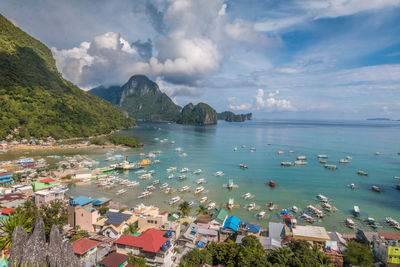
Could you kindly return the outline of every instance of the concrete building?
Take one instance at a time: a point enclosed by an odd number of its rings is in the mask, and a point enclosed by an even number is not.
[[[68,190],[65,188],[53,188],[55,189],[47,190],[40,190],[35,192],[35,204],[39,207],[44,204],[47,204],[54,200],[64,200],[65,198],[65,192]]]
[[[375,256],[386,265],[391,266],[400,266],[400,234],[394,233],[390,233],[378,232],[373,241],[373,248]]]
[[[76,180],[78,180],[91,179],[92,175],[92,171],[90,170],[79,170],[74,172],[72,178]]]
[[[225,222],[228,217],[228,214],[226,210],[222,208],[217,208],[211,218],[209,228],[213,230],[217,230],[217,231],[222,227],[224,226]]]
[[[115,252],[113,252],[103,258],[98,264],[97,266],[100,267],[120,267],[127,266],[127,262],[129,257],[128,255]]]
[[[93,209],[92,202],[95,200],[82,196],[80,196],[70,200],[70,204],[68,208],[68,222],[71,227],[79,226],[81,230],[87,230],[85,231],[95,232],[94,224],[96,223],[100,216],[99,212],[94,208]]]
[[[85,267],[89,267],[97,265],[96,264],[96,255],[98,247],[101,243],[97,241],[92,240],[85,238],[81,238],[81,239],[74,241],[72,244],[73,251],[78,258],[85,264]]]
[[[129,226],[129,225],[134,223],[138,220],[137,216],[132,213],[128,211],[121,212],[123,213],[110,211],[105,214],[104,217],[93,224],[95,232],[100,233],[106,237],[113,238],[117,238],[121,237],[123,233]]]
[[[139,232],[143,232],[151,228],[161,228],[161,226],[165,224],[168,220],[168,213],[158,214],[151,213],[147,213],[147,215],[138,215],[138,230]]]
[[[294,239],[301,240],[324,243],[326,241],[332,240],[324,227],[314,226],[304,226],[296,225],[295,227],[291,228],[291,233],[286,233],[286,235],[294,237],[292,238]]]

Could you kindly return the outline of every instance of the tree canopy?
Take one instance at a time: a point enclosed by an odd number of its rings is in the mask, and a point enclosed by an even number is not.
[[[347,248],[344,254],[344,264],[347,266],[355,265],[358,266],[373,266],[374,261],[374,257],[372,252],[367,245],[363,244],[354,241],[347,244]]]

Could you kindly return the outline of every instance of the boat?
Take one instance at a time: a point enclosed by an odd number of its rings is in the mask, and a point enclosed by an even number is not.
[[[175,142],[176,141],[172,140],[171,139],[170,144],[175,144]]]
[[[154,158],[157,156],[155,154],[151,153],[150,153],[146,156],[149,158]]]
[[[156,180],[152,182],[152,185],[156,185],[160,183],[160,181],[158,180]]]
[[[369,174],[367,172],[363,171],[357,171],[357,174],[362,176],[366,176]]]
[[[275,206],[273,202],[271,201],[268,205],[268,209],[271,211],[275,209]]]
[[[198,187],[195,189],[195,190],[194,194],[198,194],[204,191],[206,189],[202,186]]]
[[[297,160],[293,163],[296,165],[307,165],[307,162],[302,160]]]
[[[190,200],[188,203],[190,207],[191,206],[195,205],[195,201],[194,200]]]
[[[179,196],[178,196],[171,198],[171,200],[169,201],[169,205],[174,205],[175,204],[181,200],[181,197]]]
[[[282,155],[286,152],[282,151],[278,151],[277,153],[278,155]]]
[[[187,178],[187,176],[185,175],[180,175],[179,177],[178,175],[178,180],[183,180]]]
[[[160,163],[160,160],[154,160],[153,163],[158,164],[156,163]]]
[[[347,159],[341,159],[340,158],[339,163],[349,163],[351,162]]]
[[[328,202],[328,198],[325,196],[321,194],[318,194],[316,197],[316,199],[322,202],[326,202],[324,203]]]
[[[148,191],[154,191],[152,190],[157,189],[152,185],[150,185],[146,187],[145,190]]]
[[[185,192],[189,190],[190,188],[190,187],[185,185],[186,186],[184,186],[178,190],[180,191],[178,192]]]
[[[320,160],[319,163],[324,164],[328,163],[327,162],[326,160]]]
[[[227,207],[229,208],[227,209],[232,209],[234,206],[234,199],[233,198],[229,198]]]
[[[337,169],[337,167],[338,166],[334,165],[327,164],[324,166],[326,169],[333,170]]]
[[[302,219],[310,223],[313,223],[314,221],[314,219],[309,215],[305,213],[304,213],[299,217]]]
[[[297,160],[306,160],[307,159],[306,156],[299,156],[298,155]]]
[[[328,158],[328,156],[326,155],[319,155],[316,157],[321,158]]]
[[[170,179],[174,178],[174,174],[170,174],[169,176],[168,174],[168,179]]]
[[[294,211],[292,212],[297,213],[299,209],[298,208],[297,206],[292,206],[291,211]]]
[[[307,209],[311,214],[320,218],[324,216],[323,212],[315,207],[311,205],[309,205],[308,204]]]
[[[107,156],[106,161],[116,161],[116,158],[114,157],[108,157]]]
[[[386,223],[395,228],[398,230],[400,230],[400,223],[395,220],[394,219],[390,217],[386,217],[385,220]]]
[[[163,183],[160,187],[160,189],[163,189],[168,187],[170,185],[167,183]]]
[[[346,156],[346,160],[347,158],[349,160],[353,158],[350,156]]]
[[[250,148],[250,152],[255,152],[256,149],[254,148]]]
[[[296,151],[292,150],[289,150],[289,153],[294,153]]]
[[[254,209],[256,205],[254,204],[256,203],[252,202],[247,206],[247,210],[250,211]]]
[[[398,190],[400,190],[400,184],[397,184],[395,188]]]
[[[182,173],[185,173],[189,171],[189,169],[187,168],[183,168],[179,171]]]
[[[371,190],[375,192],[381,192],[381,191],[380,187],[374,185],[370,187],[370,191]]]
[[[249,167],[247,165],[243,164],[239,164],[239,167],[243,169],[247,169]]]
[[[204,197],[202,197],[199,202],[202,203],[206,202],[208,199],[208,197],[206,196]]]
[[[179,147],[175,148],[176,153],[177,152],[179,152],[183,151],[181,147]]]
[[[349,218],[347,218],[345,224],[346,226],[352,229],[356,228],[355,227],[355,224],[353,220]]]
[[[154,174],[155,172],[155,170],[152,170],[148,171],[148,174]]]
[[[395,179],[400,180],[400,176],[394,176],[393,179]]]
[[[141,193],[138,197],[140,200],[140,198],[144,198],[149,196],[153,193],[149,191],[145,191]]]
[[[234,146],[233,151],[237,151],[238,149],[239,148],[235,147]]]
[[[134,187],[139,185],[139,182],[135,181],[132,181],[128,183],[125,185],[128,187]]]
[[[214,209],[216,207],[216,203],[214,202],[212,202],[208,204],[207,209],[210,210]]]
[[[177,168],[175,167],[170,167],[166,169],[167,171],[168,172],[172,172],[177,170]]]
[[[173,188],[169,187],[167,187],[164,192],[167,194],[169,194],[173,192],[175,190]]]
[[[214,173],[214,176],[224,176],[225,175],[222,171],[218,171]]]
[[[231,179],[229,179],[227,186],[228,189],[233,189],[234,185],[233,180]]]
[[[152,177],[153,176],[149,173],[141,175],[137,178],[142,179],[151,179]]]
[[[373,224],[377,222],[376,221],[375,219],[371,217],[367,217],[364,221],[369,224]]]
[[[349,188],[354,189],[356,188],[356,186],[353,182],[352,184],[348,185]]]
[[[180,157],[187,157],[188,154],[187,153],[184,153],[180,154]]]
[[[378,152],[375,152],[375,155],[380,155],[382,153]]]
[[[117,191],[116,194],[116,195],[120,195],[126,192],[126,190],[125,189],[121,189]]]
[[[277,186],[277,183],[273,182],[275,181],[271,179],[271,181],[270,179],[268,183],[266,183],[266,184],[271,187],[273,187]]]
[[[360,216],[360,210],[358,206],[354,206],[353,209],[353,215],[357,217]]]
[[[322,207],[325,211],[332,211],[332,206],[328,203],[324,203],[323,202]]]
[[[202,170],[200,169],[195,169],[197,170],[193,171],[193,174],[198,174],[202,173]]]
[[[252,196],[249,192],[247,193],[243,195],[242,194],[242,198],[247,199],[251,198]]]
[[[293,166],[293,163],[291,162],[281,162],[281,166]]]
[[[260,220],[264,218],[266,213],[265,211],[262,211],[257,214],[257,219]]]
[[[201,179],[198,179],[196,183],[198,184],[202,184],[205,183],[205,179],[203,178],[199,178]]]

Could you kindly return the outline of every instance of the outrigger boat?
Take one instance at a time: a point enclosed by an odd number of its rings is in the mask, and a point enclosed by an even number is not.
[[[279,155],[283,155],[285,153],[282,151],[278,151],[277,154]]]
[[[340,158],[339,163],[349,163],[351,162],[347,159],[341,159]]]
[[[174,174],[170,174],[168,177],[168,179],[170,179],[174,178]]]
[[[247,169],[249,167],[247,165],[243,164],[239,164],[239,167],[243,169]]]
[[[323,212],[320,210],[311,205],[308,205],[307,208],[308,211],[314,215],[320,218],[324,216]]]
[[[175,196],[177,197],[173,197],[169,202],[169,205],[173,205],[180,201],[181,200],[180,196]]]
[[[394,176],[393,179],[395,179],[400,180],[400,176]]]
[[[305,213],[304,213],[299,217],[302,219],[310,223],[313,223],[314,221],[314,219],[312,217]]]
[[[224,176],[224,173],[222,171],[218,171],[214,173],[214,176]]]
[[[250,211],[254,209],[256,205],[255,204],[253,201],[252,203],[251,203],[247,206],[247,210]]]
[[[238,149],[239,148],[235,147],[234,146],[233,151],[237,151]]]
[[[144,189],[147,191],[154,191],[152,190],[157,189],[152,185],[148,186]]]
[[[167,194],[169,194],[173,192],[175,190],[173,188],[169,187],[167,187],[164,192]]]
[[[381,191],[380,187],[373,185],[375,186],[371,186],[370,189],[371,190],[375,192],[379,192],[377,193],[381,192]]]
[[[156,180],[152,182],[152,185],[156,185],[160,183],[160,181],[158,180]]]
[[[141,175],[137,178],[142,179],[151,179],[152,177],[153,176],[149,173]]]
[[[353,209],[353,215],[357,217],[360,216],[360,210],[358,206],[354,206]]]
[[[325,196],[321,194],[318,194],[316,197],[316,199],[322,202],[326,202],[324,203],[328,202],[328,198]]]
[[[193,174],[198,174],[202,173],[202,170],[200,169],[196,169],[198,170],[193,171]]]
[[[183,173],[189,172],[189,169],[187,168],[182,168],[180,172]]]
[[[349,218],[347,218],[345,224],[346,226],[352,229],[356,228],[355,227],[355,224],[353,220]]]
[[[132,181],[128,183],[125,185],[128,187],[134,187],[139,185],[139,182],[135,181]]]
[[[324,164],[328,163],[327,162],[326,160],[320,160],[319,163]]]
[[[326,169],[333,170],[337,169],[337,166],[335,165],[327,164],[324,166]]]
[[[115,195],[120,195],[125,193],[127,191],[125,189],[121,189],[115,193],[117,194]]]
[[[190,188],[190,187],[185,185],[186,186],[184,186],[178,190],[180,191],[178,192],[185,192],[189,190]]]
[[[203,178],[199,178],[201,179],[198,179],[196,183],[198,184],[202,184],[205,183],[205,179]]]
[[[167,172],[172,172],[177,170],[177,168],[175,167],[169,167],[168,169],[167,167]]]
[[[257,214],[257,219],[260,220],[264,218],[266,213],[265,211],[262,211]]]
[[[357,171],[357,174],[362,176],[366,176],[369,174],[367,172],[363,171]]]
[[[206,202],[208,199],[208,198],[209,197],[205,196],[201,198],[199,202],[202,203]]]
[[[306,160],[307,159],[306,156],[299,156],[298,155],[297,160]]]
[[[234,199],[233,198],[229,198],[227,207],[229,208],[227,209],[232,209],[234,206]]]
[[[197,187],[195,190],[194,194],[198,194],[203,192],[205,189],[203,186],[199,186],[201,187]]]
[[[268,205],[268,209],[271,211],[275,209],[275,206],[273,202],[271,201]]]
[[[294,165],[307,165],[307,162],[302,160],[296,160],[294,163]]]
[[[367,217],[364,221],[370,226],[375,229],[379,226],[376,225],[376,221],[375,219],[371,217]]]
[[[292,212],[297,213],[299,209],[298,208],[297,206],[292,206],[291,211],[294,211]]]
[[[394,219],[390,217],[386,217],[385,219],[386,223],[387,223],[391,226],[397,229],[398,230],[400,230],[400,223],[395,220]]]
[[[143,198],[150,196],[152,193],[153,192],[146,191],[142,192],[137,198],[140,198],[138,199]]]
[[[168,187],[169,186],[168,183],[163,183],[160,187],[160,189],[163,189]]]
[[[285,167],[289,166],[293,166],[293,163],[291,162],[281,162],[281,166],[285,166]]]
[[[332,206],[328,203],[324,203],[323,202],[322,207],[325,211],[330,211],[328,212],[332,211]]]
[[[187,176],[185,175],[180,175],[178,178],[178,180],[183,180],[187,178]]]
[[[207,209],[210,210],[214,209],[216,207],[216,203],[215,202],[211,202],[210,204],[209,202]]]
[[[247,199],[251,198],[252,196],[249,192],[247,193],[242,195],[242,198]]]
[[[321,158],[328,158],[328,156],[326,155],[319,155],[316,157]]]
[[[277,182],[276,184],[273,179],[269,180],[269,182],[265,184],[271,187],[273,187],[277,186]]]

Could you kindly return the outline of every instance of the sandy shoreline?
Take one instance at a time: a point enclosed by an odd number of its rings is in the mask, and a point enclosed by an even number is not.
[[[21,144],[17,144],[19,145],[14,145],[7,148],[7,149],[3,150],[4,152],[13,151],[24,151],[47,150],[51,150],[72,149],[108,149],[115,148],[122,149],[122,148],[126,149],[130,149],[131,147],[119,145],[96,145],[90,144],[92,145],[80,144],[58,145],[59,144],[51,145],[35,145]]]

